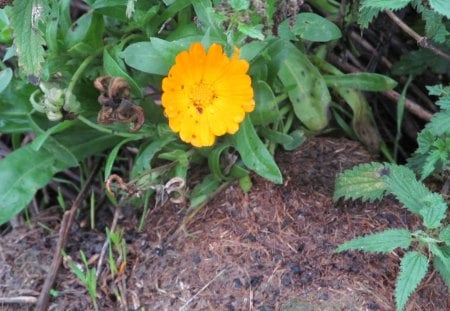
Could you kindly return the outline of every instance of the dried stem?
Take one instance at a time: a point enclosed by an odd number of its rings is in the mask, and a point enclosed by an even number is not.
[[[405,32],[415,40],[419,46],[423,47],[428,49],[437,55],[449,61],[450,61],[450,55],[437,48],[432,44],[430,39],[426,37],[421,36],[412,29],[406,24],[398,17],[392,11],[386,10],[385,12],[393,21],[396,24]]]
[[[37,302],[35,310],[38,311],[42,311],[47,310],[50,297],[49,292],[53,286],[60,265],[62,260],[62,256],[61,252],[65,247],[72,224],[74,220],[76,212],[84,199],[93,180],[99,166],[99,163],[97,162],[87,179],[75,200],[70,210],[65,212],[61,224],[57,246],[50,269],[49,273],[46,278]]]

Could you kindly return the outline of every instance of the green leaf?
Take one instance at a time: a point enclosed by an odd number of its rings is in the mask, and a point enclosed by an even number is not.
[[[142,97],[142,90],[132,77],[128,75],[128,74],[125,70],[121,68],[117,61],[112,57],[106,49],[104,49],[103,54],[103,64],[105,72],[106,75],[114,77],[121,77],[127,80],[128,84],[129,84],[134,95],[140,98]]]
[[[85,56],[94,53],[104,46],[104,41],[103,39],[105,24],[103,15],[95,11],[89,11],[76,20],[67,31],[65,38],[65,43],[70,52],[75,52]]]
[[[299,13],[292,28],[292,32],[296,35],[305,40],[316,42],[325,42],[338,39],[342,36],[340,29],[336,25],[325,18],[317,14],[313,13]]]
[[[193,0],[187,2],[191,2],[194,8],[195,14],[199,22],[205,33],[211,33],[211,36],[219,41],[223,40],[224,41],[226,40],[226,36],[217,18],[215,18],[215,13],[214,9],[210,0]],[[181,0],[176,2],[182,2]]]
[[[174,42],[170,42],[157,38],[151,38],[151,42],[140,42],[129,45],[119,56],[123,58],[128,65],[138,70],[149,73],[161,75],[167,75],[169,70],[175,62],[175,56],[186,48]]]
[[[441,226],[441,221],[446,217],[447,205],[442,196],[436,193],[431,193],[421,199],[420,202],[422,206],[419,213],[423,218],[424,225],[426,228],[433,229],[437,228]]]
[[[388,253],[399,247],[405,249],[409,248],[411,244],[412,240],[411,232],[405,229],[390,229],[382,232],[373,234],[367,235],[363,237],[358,237],[342,244],[337,248],[336,252],[342,252],[348,250],[359,250],[367,252],[382,253]]]
[[[29,112],[32,110],[31,104],[29,100],[30,95],[35,89],[34,87],[17,80],[13,79],[7,88],[2,93],[0,97],[0,109],[1,113],[0,124],[0,133],[22,133],[32,131],[28,117]]]
[[[29,144],[16,150],[5,157],[0,163],[0,224],[5,223],[27,206],[35,194],[37,190],[43,187],[50,181],[54,174],[71,166],[66,162],[59,160],[59,155],[49,150],[51,148],[42,148],[36,151],[33,145]],[[79,160],[81,160],[90,155],[98,153],[107,148],[117,141],[117,138],[110,135],[105,135],[82,126],[76,126],[70,131],[54,135],[54,139],[65,148]]]
[[[390,171],[388,175],[385,178],[388,191],[395,195],[398,200],[403,204],[405,208],[414,213],[420,216],[420,212],[423,206],[423,198],[427,198],[431,193],[425,186],[425,185],[417,180],[414,172],[410,169],[404,166],[392,164],[388,166]]]
[[[450,246],[450,225],[448,225],[440,232],[439,237],[439,239],[443,241],[447,246]]]
[[[172,135],[165,135],[155,140],[147,146],[141,151],[137,157],[133,168],[131,174],[131,178],[135,178],[143,172],[151,167],[151,162],[155,155],[160,151],[168,144],[173,141],[176,140],[176,136]]]
[[[221,181],[211,175],[207,175],[202,181],[202,182],[196,185],[192,191],[190,195],[190,203],[189,210],[195,209],[208,199],[219,187],[221,185]]]
[[[264,40],[265,37],[262,31],[263,29],[263,25],[249,25],[241,23],[239,23],[238,27],[238,31],[239,31],[247,36],[251,38],[260,40]]]
[[[400,266],[400,271],[397,279],[395,292],[396,306],[396,310],[399,311],[403,310],[411,294],[412,294],[424,277],[428,269],[428,259],[423,255],[414,251],[406,253],[402,259]]]
[[[247,10],[250,6],[250,1],[246,0],[230,0],[229,3],[232,8],[237,11],[243,10]]]
[[[434,114],[432,119],[431,120],[426,126],[425,128],[430,130],[435,136],[438,136],[446,134],[450,134],[450,110],[445,110]]]
[[[304,123],[307,128],[314,131],[318,131],[324,128],[328,124],[329,118],[329,105],[331,101],[331,97],[324,80],[317,68],[310,62],[308,58],[293,45],[280,39],[276,43],[271,51],[274,59],[275,66],[278,66],[278,76],[286,89],[290,100],[293,106],[295,114],[300,121]]]
[[[383,10],[379,8],[367,7],[361,7],[358,17],[358,23],[361,27],[362,29],[367,28],[374,18],[378,16],[378,14]]]
[[[429,3],[432,8],[437,12],[442,15],[450,19],[450,2],[447,0],[429,0]]]
[[[291,142],[284,144],[283,143],[283,148],[288,151],[294,150],[301,146],[306,140],[306,137],[304,133],[300,130],[294,130],[294,131],[289,134],[289,135],[292,139]]]
[[[272,90],[268,84],[264,81],[259,80],[253,83],[253,87],[255,96],[255,109],[250,115],[252,122],[255,126],[257,125],[261,125],[265,126],[278,120],[281,118],[275,96]]]
[[[235,135],[231,136],[231,141],[240,154],[243,162],[248,168],[254,171],[261,176],[275,183],[280,184],[282,183],[282,175],[277,165],[272,156],[256,133],[250,118],[247,116],[241,124],[239,130]]]
[[[8,86],[11,81],[13,76],[13,71],[9,68],[3,69],[5,70],[0,71],[0,93],[2,93]]]
[[[445,257],[445,259],[438,257],[437,256],[433,258],[433,262],[434,266],[436,269],[441,275],[450,292],[450,247],[447,245],[440,248],[441,252]]]
[[[333,196],[333,200],[336,201],[341,198],[348,199],[355,199],[360,198],[364,201],[368,200],[372,202],[377,199],[381,199],[386,191],[386,187],[385,183],[381,177],[381,175],[385,173],[386,168],[380,163],[373,162],[368,164],[361,164],[340,174],[336,180],[335,191]]]
[[[342,87],[365,91],[369,91],[380,92],[384,91],[391,90],[396,87],[397,83],[396,81],[384,75],[373,73],[351,73],[353,74],[334,75],[330,75],[322,76],[329,87]]]
[[[19,65],[27,75],[33,75],[39,77],[41,72],[45,53],[43,46],[45,42],[42,32],[39,27],[39,23],[45,23],[48,11],[47,2],[42,0],[15,0],[12,9],[12,19],[11,24],[14,30],[14,41],[19,59]]]
[[[112,149],[107,158],[105,166],[104,179],[105,182],[108,179],[111,174],[112,169],[116,158],[121,147],[125,144],[136,139],[131,138],[127,138],[129,139],[125,139],[120,142]]]
[[[361,5],[363,7],[370,7],[379,8],[384,10],[388,9],[389,10],[395,10],[403,8],[407,6],[411,1],[412,0],[362,0]]]

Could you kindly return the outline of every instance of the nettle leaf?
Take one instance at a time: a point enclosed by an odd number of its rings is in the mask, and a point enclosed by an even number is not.
[[[430,122],[426,125],[426,129],[429,129],[433,134],[437,136],[445,134],[450,134],[450,122],[448,122],[450,119],[450,110],[445,110],[434,114],[433,117]]]
[[[424,184],[418,181],[414,172],[410,169],[404,166],[392,164],[388,165],[390,172],[385,178],[385,181],[387,185],[387,190],[396,196],[397,199],[403,204],[405,208],[419,216],[424,202],[421,200],[431,194]]]
[[[440,248],[441,253],[444,257],[444,258],[436,256],[433,259],[433,263],[435,268],[441,275],[445,283],[450,290],[450,247],[447,245]]]
[[[447,0],[429,0],[429,3],[432,8],[437,12],[442,15],[447,16],[445,17],[450,18],[450,2]]]
[[[439,235],[439,239],[443,241],[447,246],[450,246],[450,225],[448,225],[441,231]]]
[[[378,16],[378,15],[382,10],[381,8],[369,7],[361,7],[358,18],[358,23],[361,27],[362,29],[367,28],[374,18]]]
[[[403,310],[410,296],[414,291],[422,280],[426,274],[428,270],[428,260],[426,256],[414,251],[406,253],[401,262],[400,267],[400,271],[397,280],[395,292],[396,306],[396,310],[399,311]]]
[[[335,191],[333,196],[333,200],[336,201],[341,198],[348,199],[355,199],[360,198],[364,201],[368,200],[371,201],[382,198],[386,189],[385,183],[381,177],[381,174],[383,174],[384,164],[372,162],[374,163],[367,163],[359,165],[342,173],[336,178]]]
[[[2,93],[8,86],[11,81],[13,76],[13,72],[11,68],[7,68],[5,69],[0,71],[0,93]]]
[[[447,205],[442,196],[436,193],[431,193],[426,196],[422,198],[420,202],[423,205],[419,212],[423,218],[424,226],[430,229],[438,228],[441,224],[441,221],[446,217]]]
[[[361,5],[363,7],[370,7],[379,8],[384,10],[388,9],[389,10],[396,10],[401,9],[407,6],[411,1],[412,0],[362,0]]]
[[[17,50],[19,65],[27,75],[39,76],[42,68],[41,64],[43,63],[45,54],[43,46],[46,43],[42,32],[39,27],[40,23],[45,23],[49,9],[46,1],[40,0],[15,0],[12,9],[12,17],[11,24],[14,30],[14,44]]]
[[[339,39],[342,35],[339,27],[325,18],[317,14],[307,12],[309,13],[301,13],[297,15],[295,22],[292,28],[293,34],[298,36],[303,39],[314,42],[327,42],[333,40]]]
[[[261,176],[275,183],[280,184],[282,183],[282,175],[273,157],[259,137],[256,132],[249,116],[247,116],[241,124],[238,132],[230,137],[233,145],[239,152],[244,163],[248,168],[254,171]]]
[[[358,237],[342,244],[337,248],[336,252],[342,252],[348,250],[359,250],[368,252],[379,253],[388,253],[399,247],[405,249],[409,248],[413,239],[412,238],[412,233],[405,229],[390,229],[382,232],[368,235],[362,237]]]

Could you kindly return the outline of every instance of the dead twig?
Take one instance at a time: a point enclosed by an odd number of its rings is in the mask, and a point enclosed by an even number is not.
[[[405,98],[405,108],[406,108],[412,113],[418,117],[425,121],[430,121],[433,115],[433,114],[423,108],[412,100]],[[390,99],[397,101],[401,96],[398,92],[392,90],[383,92],[383,96],[384,95]]]
[[[62,256],[61,252],[64,248],[77,210],[84,199],[99,167],[99,162],[97,162],[87,179],[72,205],[70,210],[65,212],[62,219],[57,246],[49,272],[44,283],[37,302],[35,310],[38,311],[42,311],[47,310],[50,297],[49,292],[53,286],[60,265],[62,260]]]
[[[205,290],[219,277],[228,269],[226,268],[221,271],[212,279],[207,283],[193,296],[179,309],[180,311],[185,310],[190,303],[200,294]]]
[[[0,297],[0,305],[3,304],[34,304],[37,302],[37,298],[32,296],[19,296],[15,297]]]
[[[426,37],[421,36],[412,29],[393,13],[392,11],[386,10],[385,12],[393,22],[397,25],[405,32],[415,40],[418,45],[427,49],[428,49],[437,55],[447,60],[448,61],[450,61],[450,55],[449,55],[436,47],[432,44],[430,39]]]

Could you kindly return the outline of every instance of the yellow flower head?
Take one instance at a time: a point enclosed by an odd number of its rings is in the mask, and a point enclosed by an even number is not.
[[[212,44],[207,53],[202,44],[197,42],[192,44],[188,51],[184,51],[177,55],[175,63],[170,70],[168,76],[162,80],[162,105],[166,116],[169,120],[169,126],[173,131],[178,133],[183,141],[197,147],[210,146],[214,144],[216,136],[221,136],[227,133],[234,134],[239,128],[239,123],[243,121],[246,112],[250,112],[254,110],[255,105],[251,80],[247,72],[249,65],[247,61],[238,59],[239,49],[235,48],[235,54],[231,59],[224,53],[221,46],[217,44]]]

